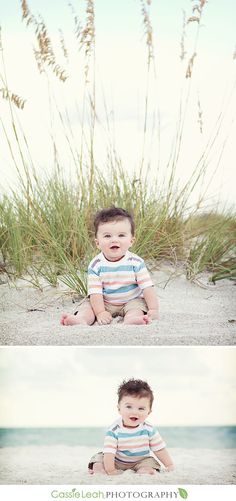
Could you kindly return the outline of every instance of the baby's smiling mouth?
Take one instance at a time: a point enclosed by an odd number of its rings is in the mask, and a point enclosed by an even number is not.
[[[137,417],[130,417],[130,420],[135,421],[139,420],[138,419]]]
[[[120,246],[114,245],[110,247],[110,248],[115,250],[120,248],[118,247]]]

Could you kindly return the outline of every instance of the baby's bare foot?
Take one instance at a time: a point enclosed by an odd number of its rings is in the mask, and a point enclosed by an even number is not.
[[[147,325],[145,324],[149,323],[146,318],[147,315],[142,315],[144,316],[136,317],[131,317],[124,319],[124,324],[135,325]]]
[[[89,473],[92,474],[100,473],[105,474],[106,474],[106,472],[102,464],[100,463],[94,463],[93,466],[93,470],[89,469]]]
[[[152,323],[152,318],[147,314],[145,315],[143,316],[145,317],[143,317],[146,324],[148,324]]]
[[[85,319],[76,315],[73,315],[63,314],[60,320],[60,324],[65,326],[78,325],[78,324],[83,325],[87,325],[87,323]]]

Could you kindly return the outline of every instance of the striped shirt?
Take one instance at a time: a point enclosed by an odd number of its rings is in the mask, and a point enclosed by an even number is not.
[[[88,267],[88,295],[95,294],[103,294],[104,302],[114,305],[121,305],[125,304],[129,301],[134,299],[143,297],[143,290],[148,287],[153,286],[153,284],[143,259],[128,250],[124,257],[118,261],[108,261],[102,253],[93,258]]]
[[[158,431],[147,421],[134,428],[128,428],[123,426],[122,422],[122,418],[117,419],[107,431],[105,437],[103,453],[111,453],[115,455],[115,459],[123,463],[134,463],[146,457],[150,457],[151,453],[163,449],[166,445],[162,439]]]

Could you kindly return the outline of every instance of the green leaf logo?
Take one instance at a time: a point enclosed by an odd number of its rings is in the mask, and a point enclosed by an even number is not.
[[[178,488],[179,493],[180,495],[183,499],[187,499],[188,495],[187,491],[186,490],[182,488]]]

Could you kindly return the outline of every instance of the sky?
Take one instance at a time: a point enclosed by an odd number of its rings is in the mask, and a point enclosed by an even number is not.
[[[236,425],[236,383],[235,379],[236,347],[205,347],[135,347],[129,348],[83,347],[5,347],[0,349],[0,427],[35,427],[108,426],[118,417],[117,408],[117,388],[124,379],[135,378],[147,380],[154,392],[154,401],[153,410],[148,419],[155,425],[164,426]]]
[[[153,30],[155,70],[153,64],[150,69],[146,139],[143,146],[143,135],[147,78],[147,49],[140,0],[135,0],[95,0],[96,54],[95,74],[96,82],[96,104],[97,118],[94,143],[96,164],[104,171],[107,160],[107,149],[112,142],[126,170],[131,172],[139,168],[143,150],[146,165],[150,162],[147,179],[168,177],[167,164],[174,141],[180,108],[188,98],[188,103],[176,178],[180,186],[188,180],[203,152],[211,145],[206,161],[208,170],[199,189],[205,193],[209,207],[220,199],[222,207],[226,202],[230,207],[235,201],[235,147],[236,121],[235,68],[236,62],[233,58],[235,47],[236,4],[234,0],[209,0],[204,7],[197,43],[196,38],[198,22],[189,22],[185,28],[185,59],[180,61],[180,45],[182,30],[183,10],[187,20],[193,16],[192,7],[200,2],[187,0],[152,0],[150,7],[150,18]],[[21,18],[20,0],[0,1],[3,50],[9,89],[26,100],[24,110],[17,111],[37,172],[41,174],[52,170],[53,162],[52,134],[56,141],[60,163],[65,173],[74,175],[75,166],[65,132],[60,123],[56,109],[60,108],[63,118],[68,113],[70,126],[73,131],[73,143],[80,152],[81,138],[81,122],[83,113],[84,69],[83,51],[78,52],[78,44],[73,33],[73,14],[66,1],[28,0],[28,6],[34,16],[43,15],[59,62],[64,66],[69,77],[65,84],[59,83],[49,70],[48,76],[38,75],[32,49],[36,45],[32,26],[26,27]],[[6,174],[1,182],[4,190],[16,182],[16,170],[13,164],[6,139],[3,132],[0,136],[0,173]],[[8,104],[0,98],[0,112],[18,167],[23,169],[12,131]],[[82,25],[84,27],[86,0],[71,3]],[[68,65],[62,57],[59,46],[59,27],[62,31],[70,56]],[[191,80],[185,78],[188,60],[197,51]],[[89,117],[85,115],[84,132],[88,140]],[[92,68],[90,68],[87,91],[92,89]],[[21,145],[25,158],[29,159],[23,136]],[[203,130],[201,134],[198,114],[199,108],[202,114]],[[4,75],[2,63],[0,73]],[[217,128],[222,119],[221,128]],[[198,196],[197,189],[194,198]]]

